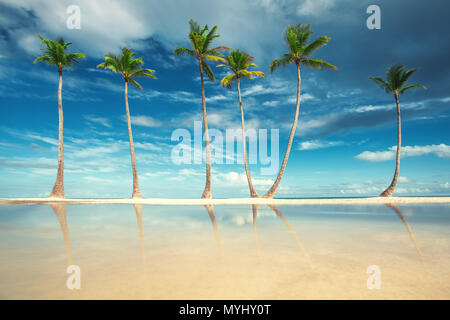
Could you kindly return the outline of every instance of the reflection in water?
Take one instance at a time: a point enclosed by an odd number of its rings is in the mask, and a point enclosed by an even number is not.
[[[55,233],[48,234],[49,222],[57,223],[47,206],[13,207],[0,207],[0,255],[4,261],[0,265],[0,297],[10,299],[238,299],[445,299],[450,298],[449,211],[449,206],[409,206],[418,219],[410,226],[402,212],[396,205],[358,206],[270,206],[252,205],[253,223],[249,226],[249,206],[187,206],[180,210],[179,206],[135,206],[69,205],[67,214],[74,214],[75,220],[66,216],[66,205],[58,203],[50,205],[58,220],[62,231],[57,230],[57,240],[63,235],[65,253],[61,241],[51,241]],[[66,264],[80,264],[82,271],[82,284],[80,291],[68,291],[66,285]],[[382,266],[383,290],[368,290],[366,268],[373,263]],[[391,239],[406,239],[406,245],[393,246]],[[403,228],[392,214],[394,210],[406,228],[410,241],[406,236]],[[278,216],[274,219],[261,219],[265,212]],[[151,221],[143,218],[144,209],[151,213]],[[360,212],[366,213],[369,218],[375,217],[383,223],[375,223]],[[244,218],[234,219],[239,212],[245,212]],[[150,229],[152,238],[150,251],[148,240]],[[222,217],[225,225],[219,229],[218,224]],[[77,250],[71,253],[71,245],[75,243]],[[214,229],[205,228],[210,221]],[[421,250],[426,254],[426,267]],[[425,267],[432,268],[432,277]],[[390,214],[376,215],[387,210]],[[210,220],[204,215],[205,208]]]
[[[260,262],[261,256],[261,252],[259,242],[257,226],[257,218],[259,205],[255,204],[252,205],[253,219],[253,229],[255,240],[257,252],[258,259]]]
[[[50,204],[50,206],[58,218],[63,235],[66,252],[67,262],[68,266],[72,265],[72,257],[71,250],[69,233],[66,216],[66,204],[59,204],[53,203],[55,204]]]
[[[214,212],[213,205],[204,205],[204,206],[208,213],[212,224],[213,226],[214,231],[217,244],[221,258],[223,259],[224,255],[222,245],[221,238],[218,229],[217,223]]]
[[[144,276],[144,285],[147,295],[149,295],[149,278],[147,274],[147,263],[145,246],[144,233],[142,218],[142,204],[133,204],[134,208],[138,225],[139,231],[140,246],[142,263],[142,272]]]
[[[314,268],[312,261],[309,255],[300,240],[297,234],[286,218],[277,207],[276,205],[268,205],[281,219],[285,224],[292,236],[295,240],[300,250],[306,259],[311,268],[315,269]]]
[[[400,218],[404,224],[408,232],[410,238],[413,243],[413,244],[421,262],[425,267],[425,263],[424,258],[413,233],[411,228],[403,214],[396,204],[392,203],[385,204],[385,205],[395,211]]]

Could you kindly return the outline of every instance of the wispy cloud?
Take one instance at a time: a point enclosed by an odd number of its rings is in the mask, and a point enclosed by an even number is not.
[[[89,122],[103,125],[104,126],[110,128],[112,127],[110,123],[109,119],[102,117],[100,117],[92,115],[84,115],[84,118]]]
[[[443,144],[437,145],[413,146],[408,146],[402,147],[401,152],[401,157],[411,157],[432,154],[434,154],[441,158],[450,158],[450,146]],[[372,162],[376,162],[389,160],[393,160],[395,156],[396,152],[396,146],[391,146],[388,150],[384,151],[365,151],[354,157],[360,160]]]
[[[137,116],[131,116],[131,121],[134,125],[148,127],[160,127],[164,124],[159,120],[155,119],[149,116],[141,115]],[[126,119],[124,116],[124,120],[126,121]]]
[[[300,143],[298,149],[299,150],[308,150],[321,149],[331,147],[338,146],[343,144],[343,141],[324,141],[316,140],[312,140],[310,141],[305,141]]]

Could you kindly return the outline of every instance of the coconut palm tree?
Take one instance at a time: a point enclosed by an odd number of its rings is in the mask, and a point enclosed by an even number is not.
[[[42,55],[36,58],[33,63],[44,62],[50,65],[57,66],[59,75],[58,96],[58,111],[59,117],[58,140],[58,165],[56,181],[49,197],[58,198],[65,198],[64,184],[63,180],[64,174],[63,135],[63,117],[62,94],[62,73],[64,68],[70,68],[75,64],[79,63],[79,59],[84,58],[86,54],[82,53],[71,53],[67,51],[67,47],[73,42],[65,42],[63,38],[60,38],[56,40],[46,39],[39,35],[38,36],[44,46]]]
[[[227,64],[221,64],[217,67],[226,67],[232,72],[221,80],[221,86],[231,89],[231,85],[235,82],[237,83],[238,99],[240,108],[243,146],[245,168],[251,197],[258,197],[258,195],[254,188],[251,178],[248,164],[247,153],[245,130],[244,113],[242,103],[240,87],[240,79],[243,78],[253,79],[253,76],[264,77],[264,72],[249,70],[250,67],[255,68],[258,66],[253,63],[254,58],[239,50],[232,50],[225,58]]]
[[[289,25],[284,32],[284,39],[288,46],[289,52],[283,55],[284,56],[280,59],[273,60],[270,66],[270,71],[271,73],[280,68],[295,63],[297,71],[297,90],[296,107],[293,124],[292,125],[285,153],[280,170],[276,179],[272,186],[263,197],[272,199],[281,181],[289,156],[298,120],[301,94],[300,92],[301,86],[300,66],[310,67],[316,69],[337,69],[337,67],[321,59],[310,57],[316,50],[328,43],[330,38],[326,36],[322,36],[308,43],[309,40],[313,32],[311,29],[311,25],[297,24],[298,25]]]
[[[215,82],[215,78],[213,73],[206,61],[221,62],[226,62],[222,57],[221,50],[229,50],[229,48],[224,46],[212,47],[212,41],[220,35],[215,34],[218,27],[216,24],[210,31],[207,25],[201,27],[197,22],[192,19],[189,20],[190,30],[188,35],[192,48],[177,47],[174,51],[174,56],[181,56],[186,55],[194,58],[198,61],[200,76],[201,87],[202,105],[203,124],[204,130],[206,154],[206,181],[204,190],[201,198],[211,198],[211,165],[210,142],[208,133],[207,116],[205,98],[204,80],[203,76],[204,72],[212,82]]]
[[[398,178],[400,162],[401,142],[401,116],[398,96],[401,94],[412,88],[419,87],[426,89],[426,87],[420,84],[406,85],[407,82],[410,76],[419,69],[416,68],[405,70],[403,65],[396,64],[389,67],[387,71],[386,81],[379,77],[370,77],[368,78],[377,84],[389,94],[393,93],[396,102],[397,114],[397,139],[396,162],[396,167],[393,179],[389,187],[380,194],[381,197],[388,197],[392,196],[396,186]]]
[[[141,68],[144,63],[141,57],[137,58],[133,58],[136,53],[126,47],[122,47],[122,55],[119,57],[112,53],[108,53],[104,56],[105,61],[96,67],[108,69],[116,73],[120,73],[124,81],[125,87],[125,102],[127,123],[131,157],[133,180],[133,187],[132,198],[142,198],[138,183],[138,178],[134,146],[132,132],[131,123],[128,100],[128,83],[142,91],[142,86],[133,78],[140,77],[156,79],[156,78],[153,74],[156,70]]]

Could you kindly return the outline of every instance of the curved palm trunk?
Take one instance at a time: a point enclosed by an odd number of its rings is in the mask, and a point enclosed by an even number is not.
[[[243,151],[245,167],[246,174],[250,191],[251,198],[252,197],[258,197],[258,195],[254,188],[251,178],[250,172],[249,170],[247,153],[246,140],[245,130],[244,115],[241,97],[240,86],[240,80],[238,76],[237,81],[237,86],[239,102],[241,115],[242,138],[243,142]]]
[[[391,197],[395,189],[397,183],[399,172],[400,161],[401,143],[401,117],[398,97],[398,93],[396,92],[395,91],[394,96],[396,101],[397,113],[397,141],[396,162],[396,167],[393,179],[389,187],[384,191],[380,194],[380,197]]]
[[[274,195],[280,183],[286,167],[290,152],[298,120],[299,113],[300,99],[301,81],[300,70],[300,66],[301,65],[297,64],[297,75],[298,79],[297,92],[296,108],[293,125],[292,125],[286,150],[285,154],[280,170],[276,179],[274,183],[267,193],[262,197],[267,198],[273,198]]]
[[[133,138],[132,134],[131,123],[129,108],[127,93],[128,92],[127,87],[127,81],[125,81],[125,97],[126,113],[128,129],[129,140],[131,157],[132,166],[133,178],[133,189],[132,198],[142,198],[139,187],[138,183],[138,179],[136,161],[134,146]]]
[[[212,198],[211,191],[211,161],[210,146],[210,142],[208,132],[207,117],[205,97],[204,81],[203,74],[202,61],[203,60],[199,59],[199,65],[201,84],[202,106],[203,121],[205,141],[206,155],[206,181],[204,190],[201,198]]]
[[[64,166],[63,143],[63,118],[62,95],[62,71],[63,70],[59,69],[59,74],[58,97],[58,111],[59,117],[58,140],[58,165],[56,181],[50,195],[51,198],[64,198],[65,196],[64,185],[63,181],[64,171]]]

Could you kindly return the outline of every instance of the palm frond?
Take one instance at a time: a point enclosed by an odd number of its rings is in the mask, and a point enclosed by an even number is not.
[[[289,59],[285,58],[273,60],[271,64],[270,65],[269,69],[272,74],[275,70],[276,70],[282,67],[284,67],[293,62]]]
[[[400,89],[399,92],[401,94],[402,94],[406,91],[412,88],[419,87],[424,89],[426,90],[428,89],[424,86],[419,84],[415,84],[413,85],[409,85]]]
[[[192,50],[186,48],[180,47],[176,47],[176,49],[174,51],[174,55],[177,56],[189,56],[193,57],[195,56],[195,52]]]
[[[233,74],[228,75],[224,77],[221,81],[221,85],[224,87],[228,87],[226,88],[231,89],[231,85],[237,80],[236,74],[233,73]]]
[[[302,65],[316,69],[331,69],[335,70],[338,68],[337,67],[321,59],[315,58],[304,58],[300,61]]]
[[[203,55],[203,58],[209,61],[216,62],[221,62],[226,63],[226,60],[223,58],[218,56],[210,55]]]
[[[382,78],[378,77],[369,77],[370,80],[377,84],[383,89],[384,89],[386,92],[391,91],[391,89],[388,83],[383,80]]]
[[[203,60],[201,61],[203,70],[206,74],[210,80],[211,82],[215,82],[215,78],[213,73],[211,69],[207,63]]]
[[[140,90],[142,90],[142,86],[134,79],[130,78],[128,81],[129,83],[135,87]]]
[[[72,42],[65,42],[63,38],[60,38],[56,40],[46,39],[38,34],[39,39],[41,40],[41,44],[44,46],[42,50],[42,55],[38,57],[34,60],[34,63],[40,62],[44,62],[50,65],[56,65],[61,71],[63,67],[70,67],[79,62],[78,60],[85,57],[85,53],[72,53],[65,51]]]
[[[330,38],[326,36],[321,36],[323,37],[320,37],[311,42],[310,44],[303,48],[302,53],[305,56],[309,56],[315,52],[317,50],[323,46],[328,43],[328,41],[332,38]]]

